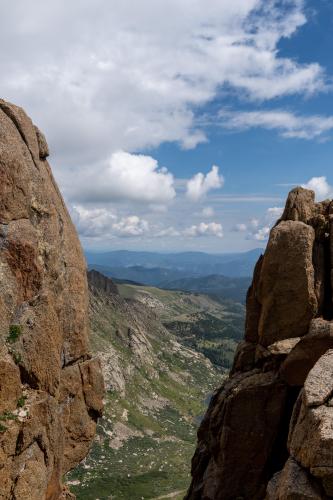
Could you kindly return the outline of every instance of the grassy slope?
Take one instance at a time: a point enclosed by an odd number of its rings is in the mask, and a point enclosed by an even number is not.
[[[180,344],[175,337],[162,326],[159,317],[166,321],[181,317],[185,319],[204,308],[217,315],[219,307],[208,298],[141,287],[139,293],[133,286],[121,287],[122,297],[107,297],[101,293],[92,293],[90,310],[93,350],[101,355],[103,361],[107,386],[105,414],[98,427],[98,436],[87,459],[68,477],[73,491],[79,500],[129,499],[133,500],[152,499],[177,491],[184,492],[188,486],[190,461],[194,451],[198,418],[205,412],[205,397],[221,384],[223,373],[215,367],[202,355]],[[177,493],[174,498],[181,498],[183,493]],[[142,302],[133,301],[134,297]]]

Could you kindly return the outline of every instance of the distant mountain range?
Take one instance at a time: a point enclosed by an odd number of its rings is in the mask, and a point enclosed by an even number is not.
[[[189,272],[184,272],[173,269],[160,268],[160,267],[149,268],[142,266],[136,266],[122,267],[101,265],[92,263],[93,264],[88,264],[89,269],[94,269],[109,277],[123,281],[129,281],[138,284],[142,284],[163,287],[165,283],[168,283],[181,277],[187,277]]]
[[[160,286],[161,282],[170,281],[186,277],[191,278],[212,275],[221,275],[229,277],[247,277],[252,275],[253,270],[255,263],[262,252],[262,249],[258,248],[247,252],[222,254],[209,254],[201,252],[164,253],[151,252],[117,251],[113,251],[102,253],[96,253],[86,252],[86,256],[89,266],[102,271],[119,278],[132,280]],[[109,273],[111,269],[113,274]],[[129,267],[128,271],[124,270]]]

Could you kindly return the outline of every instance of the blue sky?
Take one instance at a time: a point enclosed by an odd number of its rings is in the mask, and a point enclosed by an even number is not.
[[[284,197],[288,189],[283,184],[305,183],[313,176],[324,176],[333,181],[333,129],[318,139],[308,140],[295,138],[285,139],[275,130],[271,131],[263,128],[256,128],[230,132],[213,123],[206,131],[210,141],[206,144],[200,144],[192,151],[183,151],[175,144],[163,145],[151,153],[160,163],[170,165],[185,177],[191,174],[193,168],[202,169],[204,165],[216,163],[220,165],[226,179],[223,194],[261,194]],[[309,96],[305,94],[277,97],[266,102],[249,102],[242,97],[227,95],[216,99],[207,106],[208,112],[216,113],[218,109],[226,107],[233,110],[250,111],[283,109],[304,116],[314,115],[333,116],[333,95],[329,85],[333,75],[333,3],[327,0],[306,1],[304,11],[308,17],[307,22],[290,38],[281,40],[278,45],[279,56],[291,58],[300,63],[309,63],[318,62],[327,73],[328,90]]]
[[[204,250],[210,252],[239,251],[265,245],[270,227],[279,215],[289,189],[298,183],[314,188],[318,199],[333,196],[332,160],[333,156],[333,3],[329,0],[210,0],[139,0],[133,5],[132,1],[82,0],[46,2],[32,0],[28,13],[20,0],[14,6],[3,4],[4,26],[0,34],[2,74],[0,85],[2,97],[23,106],[48,137],[51,153],[50,162],[85,247],[91,249]]]

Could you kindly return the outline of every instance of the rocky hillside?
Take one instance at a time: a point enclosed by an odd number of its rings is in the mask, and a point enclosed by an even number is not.
[[[171,291],[153,287],[121,284],[118,286],[121,296],[128,298],[133,298],[154,310],[165,327],[176,336],[182,344],[202,353],[218,367],[225,368],[231,367],[238,343],[242,338],[244,333],[245,307],[241,303],[230,301],[218,301],[209,296],[197,292],[193,293],[178,291]]]
[[[77,236],[46,159],[48,155],[48,147],[43,135],[20,108],[0,99],[0,499],[56,500],[71,497],[62,487],[62,476],[86,456],[95,433],[96,421],[102,410],[103,383],[99,362],[89,354],[88,330],[88,297],[85,262]]]
[[[171,317],[171,310],[175,305],[174,292],[164,292],[170,295],[169,299],[158,300],[152,289],[139,289],[122,285],[118,289],[111,280],[94,271],[89,271],[90,302],[90,317],[92,333],[92,347],[102,360],[107,392],[104,416],[98,427],[98,437],[89,456],[69,477],[69,482],[78,499],[93,500],[105,500],[110,498],[128,500],[151,499],[170,494],[176,499],[184,496],[190,480],[189,462],[195,446],[195,436],[197,424],[206,409],[207,399],[224,377],[223,371],[217,368],[203,355],[181,343],[179,339],[165,328],[161,321],[160,308]],[[195,305],[187,306],[194,310]]]
[[[283,215],[272,230],[264,256],[259,259],[247,298],[247,311],[245,341],[240,344],[229,379],[214,395],[198,432],[198,445],[192,461],[192,483],[186,498],[190,500],[223,500],[240,498],[248,500],[261,500],[324,499],[333,497],[333,304],[332,300],[333,224],[333,201],[315,203],[313,191],[296,188],[289,195]]]

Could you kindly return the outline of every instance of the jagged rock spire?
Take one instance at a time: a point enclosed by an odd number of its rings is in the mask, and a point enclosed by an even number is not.
[[[95,431],[97,418],[102,409],[103,383],[99,363],[89,355],[86,265],[77,235],[46,160],[49,153],[45,138],[21,108],[0,100],[0,417],[0,499],[56,500],[70,495],[62,490],[62,475],[85,458]]]
[[[333,231],[333,203],[329,200],[315,204],[314,192],[298,187],[289,193],[283,215],[271,231],[267,248],[255,267],[252,285],[248,291],[245,340],[239,345],[229,379],[214,395],[198,432],[198,446],[192,461],[192,482],[186,500],[224,500],[241,498],[247,500],[289,500],[299,498],[316,499],[333,497],[333,349],[333,297],[332,293]]]

